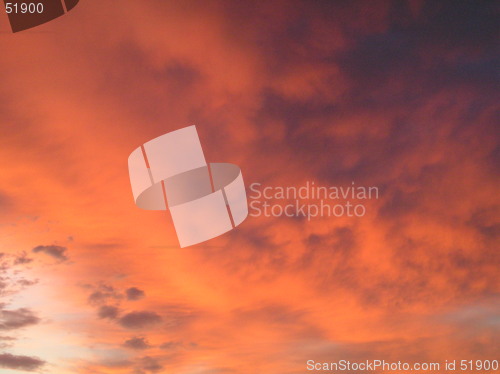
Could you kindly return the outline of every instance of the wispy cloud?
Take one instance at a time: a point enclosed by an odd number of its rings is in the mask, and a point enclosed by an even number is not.
[[[47,246],[40,245],[32,249],[33,254],[34,253],[44,253],[51,257],[60,261],[63,262],[68,260],[66,253],[68,249],[65,247],[55,245],[51,245]]]
[[[124,347],[136,350],[144,350],[150,348],[151,348],[151,346],[146,339],[147,338],[141,337],[134,337],[125,341],[123,345]]]
[[[13,310],[4,309],[2,305],[0,305],[0,331],[6,331],[18,329],[37,324],[40,322],[40,318],[31,310],[26,308],[22,308]]]
[[[24,34],[23,39],[2,37],[0,108],[2,127],[0,139],[0,226],[4,256],[0,256],[2,298],[24,287],[18,281],[32,277],[14,272],[31,268],[46,289],[28,296],[44,307],[52,324],[37,327],[72,332],[54,363],[63,372],[215,372],[293,373],[303,369],[305,357],[329,360],[340,352],[346,357],[407,357],[420,360],[493,355],[498,333],[494,312],[476,309],[498,295],[499,165],[497,78],[497,17],[494,2],[418,1],[342,2],[212,2],[203,7],[154,0],[117,7],[110,2],[89,2],[70,17],[43,26],[46,32]],[[129,152],[149,139],[194,122],[198,127],[208,160],[228,160],[241,166],[246,184],[257,181],[266,185],[298,186],[309,180],[322,185],[379,185],[380,195],[363,218],[324,218],[311,221],[289,218],[251,217],[236,229],[206,244],[179,251],[173,226],[164,213],[137,210],[130,195],[126,161]],[[46,318],[35,306],[4,306],[10,321],[2,326],[29,325],[4,331],[15,337],[22,332],[32,345],[43,347],[46,339],[30,329],[29,318]],[[125,349],[124,341],[147,336],[148,351]],[[79,259],[73,266],[41,267],[44,257],[59,264]],[[40,243],[59,243],[39,246],[25,256],[20,250]],[[83,357],[68,370],[67,351],[72,357]],[[74,237],[70,244],[52,239]],[[75,290],[73,285],[83,283],[91,286]],[[68,347],[78,335],[78,347]],[[107,353],[97,354],[103,344]],[[41,217],[35,221],[20,217]]]
[[[46,363],[39,358],[26,356],[9,354],[10,353],[2,353],[0,356],[0,366],[7,369],[27,371],[34,371],[42,367]]]
[[[135,287],[131,287],[126,290],[126,293],[127,299],[132,301],[139,300],[145,297],[145,293],[144,291],[140,289]]]
[[[141,329],[151,327],[158,324],[158,323],[162,322],[162,317],[155,312],[149,311],[134,311],[126,314],[119,318],[118,323],[122,326],[128,329]]]

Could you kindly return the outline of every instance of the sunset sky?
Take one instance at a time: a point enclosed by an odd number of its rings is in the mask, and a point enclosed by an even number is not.
[[[500,359],[500,183],[499,6],[493,1],[251,1],[83,0],[70,13],[39,27],[13,34],[4,14],[0,18],[0,373],[13,374],[29,371],[50,374],[306,374],[306,361],[369,360],[441,362],[448,360]],[[309,181],[324,186],[377,186],[380,198],[367,201],[364,217],[248,217],[239,227],[219,237],[191,247],[180,248],[169,212],[140,210],[133,202],[127,165],[129,153],[152,138],[195,123],[208,162],[232,162],[241,168],[246,186],[302,186]]]

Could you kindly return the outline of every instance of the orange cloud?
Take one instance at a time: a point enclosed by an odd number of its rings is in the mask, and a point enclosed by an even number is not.
[[[498,335],[498,216],[498,153],[494,16],[491,6],[421,1],[343,4],[326,2],[212,3],[150,1],[123,4],[83,2],[64,17],[27,32],[2,35],[0,123],[0,252],[9,258],[0,275],[0,290],[15,289],[15,294],[2,295],[0,312],[16,323],[37,320],[14,332],[0,364],[9,369],[47,367],[54,373],[305,373],[307,360],[321,361],[381,359],[414,362],[443,362],[447,359],[493,359]],[[267,186],[302,186],[309,180],[325,186],[378,186],[381,197],[366,202],[365,217],[320,217],[310,220],[293,217],[249,217],[238,229],[201,245],[180,249],[168,213],[137,210],[130,192],[126,160],[131,151],[151,138],[193,123],[197,125],[208,160],[225,160],[240,165],[247,186],[255,182]],[[39,281],[25,286],[18,282],[32,278]]]

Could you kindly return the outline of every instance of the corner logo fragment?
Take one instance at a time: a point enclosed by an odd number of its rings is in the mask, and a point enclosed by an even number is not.
[[[31,2],[23,0],[4,0],[5,10],[7,14],[13,33],[15,33],[39,26],[55,19],[71,11],[79,2],[79,0],[40,0]]]
[[[241,170],[238,166],[228,163],[211,163],[207,164],[195,126],[190,126],[166,134],[149,141],[132,152],[128,160],[130,180],[135,203],[139,208],[149,210],[170,210],[177,235],[181,247],[187,247],[219,236],[229,231],[244,221],[248,214],[247,198]]]

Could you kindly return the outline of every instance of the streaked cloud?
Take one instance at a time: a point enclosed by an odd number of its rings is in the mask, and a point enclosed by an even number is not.
[[[34,371],[42,367],[45,363],[44,361],[39,359],[40,358],[19,355],[15,355],[7,353],[2,353],[0,356],[0,366],[7,369],[27,371]]]
[[[51,257],[60,261],[63,262],[68,260],[68,258],[66,254],[68,248],[64,247],[55,245],[44,246],[43,244],[32,249],[33,254],[34,253],[44,253]]]
[[[142,299],[145,295],[145,292],[142,290],[138,288],[134,287],[130,287],[125,291],[127,299],[133,301]]]
[[[141,329],[151,327],[158,324],[162,321],[162,317],[155,312],[149,311],[134,311],[125,314],[119,318],[118,323],[125,328],[130,329]]]
[[[125,341],[123,345],[124,347],[136,350],[144,350],[150,348],[151,348],[151,346],[146,339],[147,338],[141,337],[134,337]]]
[[[113,320],[118,318],[120,311],[118,307],[107,305],[102,305],[104,306],[100,306],[98,310],[98,314],[99,318],[105,319],[109,319]]]
[[[31,310],[26,308],[22,308],[13,310],[9,310],[5,309],[0,304],[0,331],[6,331],[18,329],[37,324],[40,322],[40,318]]]

